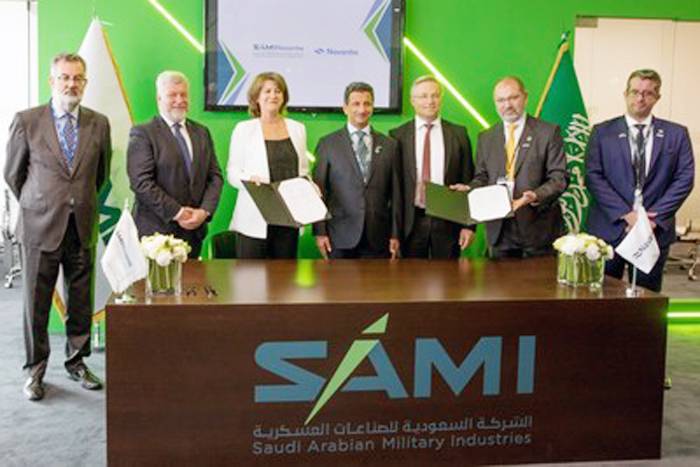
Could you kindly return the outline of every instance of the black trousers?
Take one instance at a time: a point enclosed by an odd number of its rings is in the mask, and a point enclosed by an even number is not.
[[[459,258],[460,254],[459,241],[459,231],[454,224],[448,221],[426,215],[425,209],[415,208],[414,213],[414,220],[411,232],[402,245],[402,256],[405,258],[420,258],[453,259]]]
[[[367,230],[365,225],[359,241],[355,247],[342,249],[333,246],[331,251],[329,257],[333,259],[371,259],[388,258],[390,257],[389,246],[389,239],[379,248],[373,247],[369,242],[366,234]],[[331,245],[333,245],[333,241],[331,237]]]
[[[297,256],[297,249],[299,237],[299,230],[295,228],[281,226],[267,225],[267,239],[262,239],[252,238],[237,232],[236,251],[237,257],[243,259],[295,259]]]
[[[47,365],[50,349],[48,334],[48,325],[54,288],[58,276],[59,266],[63,266],[67,318],[65,324],[67,338],[65,348],[65,367],[70,370],[82,362],[83,357],[90,355],[90,337],[93,309],[94,249],[82,247],[77,230],[75,217],[71,214],[62,242],[57,250],[48,252],[22,245],[23,265],[24,321],[24,332],[26,355],[26,362],[24,366],[33,376],[43,376]]]
[[[547,256],[555,254],[554,248],[549,244],[537,247],[525,245],[523,241],[523,235],[520,230],[517,222],[515,218],[508,218],[503,221],[500,237],[496,243],[489,248],[489,256],[494,259],[507,258],[525,258],[541,256]]]
[[[660,292],[662,287],[663,271],[665,263],[669,253],[670,246],[660,249],[660,255],[655,265],[648,275],[639,270],[637,272],[637,285],[648,289],[655,292]],[[631,284],[632,278],[632,266],[620,256],[616,254],[613,259],[606,262],[605,273],[618,279],[622,279],[624,272],[625,266],[628,266],[628,280]]]

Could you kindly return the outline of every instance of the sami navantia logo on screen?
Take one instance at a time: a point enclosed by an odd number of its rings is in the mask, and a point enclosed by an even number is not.
[[[261,368],[287,381],[291,384],[255,385],[253,400],[257,403],[271,403],[316,402],[305,421],[306,425],[317,415],[327,402],[339,392],[357,392],[384,391],[389,399],[428,398],[432,396],[432,370],[441,377],[457,397],[462,392],[479,370],[483,368],[483,379],[482,394],[486,396],[498,396],[501,391],[501,361],[503,346],[503,336],[484,336],[479,339],[459,365],[452,360],[439,339],[426,337],[414,338],[414,358],[413,391],[410,395],[379,338],[370,338],[386,333],[389,317],[387,313],[362,331],[363,338],[354,340],[330,378],[314,373],[291,361],[299,359],[327,359],[328,341],[277,341],[260,343],[255,352],[255,363]],[[516,394],[532,394],[534,390],[536,336],[524,335],[518,337],[517,379]],[[373,367],[376,374],[372,376],[351,376],[366,358]]]

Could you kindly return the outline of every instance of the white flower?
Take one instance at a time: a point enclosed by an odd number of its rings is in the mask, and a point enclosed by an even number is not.
[[[579,255],[585,255],[590,261],[595,261],[603,257],[610,260],[613,256],[613,249],[605,241],[587,233],[571,233],[558,238],[554,241],[553,245],[554,249],[564,255],[570,256]]]
[[[173,251],[174,259],[179,262],[184,263],[187,259],[188,251],[186,245],[182,244],[179,244],[173,247]]]
[[[169,265],[174,260],[183,263],[187,261],[188,253],[192,250],[187,242],[181,239],[175,238],[174,235],[165,235],[157,233],[153,235],[141,237],[141,246],[147,258],[151,260],[155,260],[157,264],[164,267]]]
[[[165,267],[169,265],[173,258],[172,253],[166,249],[161,249],[156,253],[155,260],[159,266]]]
[[[586,249],[585,253],[587,258],[591,261],[596,261],[601,258],[601,253],[598,247],[598,245],[594,244],[590,244]]]

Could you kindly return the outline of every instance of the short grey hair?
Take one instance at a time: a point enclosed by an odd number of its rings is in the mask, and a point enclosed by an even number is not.
[[[76,62],[81,64],[85,73],[87,72],[87,68],[85,60],[78,54],[74,53],[61,52],[53,57],[50,64],[50,73],[52,77],[57,78],[57,65],[62,62],[71,62],[76,63]]]
[[[161,95],[164,90],[166,86],[173,84],[179,84],[184,82],[189,89],[189,81],[186,76],[182,73],[178,71],[170,70],[165,70],[159,74],[156,80],[156,86],[157,94]]]
[[[438,87],[441,96],[442,94],[442,87],[440,83],[437,78],[431,75],[424,75],[417,78],[412,84],[410,93],[412,97],[416,87],[421,84],[428,82],[435,83]]]

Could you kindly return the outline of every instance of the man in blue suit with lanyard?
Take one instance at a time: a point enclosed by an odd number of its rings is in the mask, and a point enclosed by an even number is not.
[[[586,160],[587,186],[592,196],[592,202],[588,218],[588,231],[617,247],[638,218],[634,209],[635,192],[641,194],[643,205],[647,212],[660,249],[660,256],[656,264],[649,274],[638,272],[637,284],[657,292],[661,291],[663,268],[671,245],[675,239],[675,214],[694,187],[694,164],[692,148],[687,128],[672,122],[653,117],[651,111],[660,98],[661,77],[654,70],[636,70],[629,76],[625,93],[627,111],[625,115],[599,124],[594,127],[589,141]],[[616,255],[606,266],[606,274],[622,279],[626,261]]]

